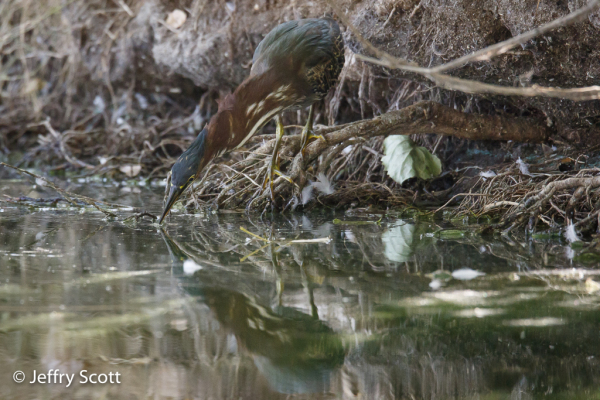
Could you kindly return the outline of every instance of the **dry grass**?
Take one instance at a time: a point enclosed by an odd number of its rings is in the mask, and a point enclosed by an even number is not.
[[[382,137],[364,140],[354,140],[334,146],[307,169],[305,178],[309,181],[316,181],[319,174],[324,174],[329,182],[337,182],[335,193],[328,195],[316,194],[315,201],[310,202],[310,208],[323,204],[339,206],[376,204],[385,200],[395,203],[405,194],[414,195],[412,191],[401,188],[399,184],[390,179],[381,166],[380,158],[382,151]],[[188,206],[198,207],[212,205],[228,209],[245,208],[251,210],[261,210],[270,205],[270,190],[262,188],[267,175],[274,139],[264,143],[255,140],[253,145],[246,150],[247,157],[213,165],[206,173],[205,177],[188,196]],[[289,168],[299,142],[299,135],[287,137],[284,143],[287,145],[280,154],[282,169]],[[278,206],[285,210],[294,209],[302,203],[301,187],[296,187],[289,197],[287,192],[277,197]],[[276,178],[276,184],[282,184],[282,178]],[[261,140],[271,136],[262,135]]]

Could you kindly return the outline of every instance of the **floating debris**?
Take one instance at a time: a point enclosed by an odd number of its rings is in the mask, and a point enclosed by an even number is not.
[[[452,272],[452,276],[454,279],[461,280],[471,280],[481,276],[485,276],[485,273],[468,268],[462,268]]]
[[[590,278],[588,278],[587,280],[586,278],[585,285],[586,291],[590,294],[600,291],[600,283],[599,283],[595,281]]]
[[[188,259],[184,261],[183,266],[183,270],[186,275],[192,275],[196,272],[203,269],[203,267],[198,264],[194,261],[190,259]]]

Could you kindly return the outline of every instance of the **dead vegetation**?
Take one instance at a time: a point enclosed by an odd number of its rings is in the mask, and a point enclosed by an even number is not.
[[[283,178],[277,178],[274,190],[278,205],[284,209],[290,208],[294,209],[300,204],[306,204],[310,199],[304,189],[310,182],[321,179],[320,185],[327,185],[334,180],[344,182],[344,186],[338,191],[320,189],[328,195],[323,200],[331,204],[343,205],[373,196],[373,192],[386,192],[389,201],[410,204],[409,199],[404,199],[392,189],[400,187],[389,179],[381,168],[381,140],[366,143],[371,138],[384,137],[392,134],[415,135],[433,133],[471,140],[484,138],[488,140],[515,140],[537,142],[545,140],[551,134],[548,128],[524,118],[512,118],[461,113],[435,102],[419,102],[419,103],[366,120],[335,127],[317,130],[326,139],[313,142],[307,147],[304,157],[298,152],[300,144],[298,135],[286,137],[280,152],[289,177],[296,185],[291,185]],[[209,170],[195,191],[194,202],[201,196],[214,198],[213,203],[221,208],[241,208],[262,210],[270,204],[270,193],[262,188],[275,140],[271,139],[255,145],[244,159],[232,165],[218,164]]]
[[[128,2],[107,0],[61,2],[57,0],[31,1],[7,0],[0,4],[0,145],[3,154],[22,153],[21,165],[49,166],[53,169],[84,169],[83,173],[133,176],[143,172],[143,177],[160,177],[167,168],[172,158],[186,148],[192,137],[185,135],[201,126],[214,109],[211,92],[192,100],[195,94],[203,94],[185,79],[175,76],[161,82],[161,86],[149,86],[149,63],[135,53],[137,25],[143,1]]]
[[[20,174],[34,179],[36,184],[42,187],[48,187],[59,193],[63,197],[48,199],[33,199],[28,197],[12,198],[7,195],[5,201],[15,204],[56,205],[58,202],[63,201],[76,208],[90,206],[104,214],[106,217],[115,218],[119,217],[115,212],[120,210],[131,211],[135,212],[136,214],[123,219],[123,222],[134,219],[137,221],[145,216],[149,217],[155,221],[157,217],[145,211],[128,206],[118,204],[110,203],[79,194],[73,193],[61,188],[54,183],[43,177],[33,173],[5,163],[0,162],[0,166],[14,170]]]
[[[589,166],[587,157],[582,156],[577,159],[561,156],[554,156],[538,164],[527,165],[522,161],[501,167],[497,172],[483,174],[476,179],[470,192],[461,196],[461,201],[457,209],[458,215],[471,215],[480,216],[486,214],[502,214],[502,226],[507,232],[518,226],[526,226],[529,231],[533,231],[538,225],[545,229],[560,231],[567,224],[571,224],[585,234],[596,234],[600,228],[599,220],[600,212],[600,185],[599,168]]]

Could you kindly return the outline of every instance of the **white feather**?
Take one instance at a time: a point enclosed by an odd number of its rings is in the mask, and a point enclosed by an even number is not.
[[[486,171],[481,171],[479,175],[484,178],[484,181],[487,178],[491,178],[496,176],[497,175],[494,171],[490,170]]]
[[[99,114],[103,113],[106,107],[106,104],[101,96],[97,95],[94,99],[93,101],[94,109],[94,113]]]
[[[461,280],[471,280],[480,276],[486,275],[485,274],[485,273],[468,268],[462,268],[452,272],[452,276],[454,279]]]
[[[566,229],[564,235],[566,239],[569,243],[580,241],[580,240],[575,229],[575,227],[573,224],[569,224]]]
[[[186,259],[183,264],[183,268],[184,274],[188,275],[192,275],[197,271],[203,269],[202,266],[199,265],[194,261],[190,259]]]
[[[527,164],[519,157],[517,161],[516,162],[519,167],[521,174],[526,175],[530,175],[530,172]]]
[[[327,195],[334,193],[334,189],[331,183],[325,174],[321,173],[319,173],[317,177],[317,182],[316,180],[313,184],[314,188],[320,192]]]
[[[305,205],[313,198],[313,183],[311,182],[303,188],[301,195],[302,204]]]
[[[314,189],[324,194],[328,195],[334,193],[335,190],[325,174],[319,173],[316,181],[308,183],[303,189],[301,193],[301,200],[303,205],[305,205],[314,198]]]
[[[438,279],[433,279],[429,284],[429,285],[432,290],[436,290],[440,288],[442,286],[442,282]]]

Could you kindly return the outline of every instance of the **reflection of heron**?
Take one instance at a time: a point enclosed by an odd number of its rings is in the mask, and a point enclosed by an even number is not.
[[[206,302],[214,313],[218,321],[234,333],[240,346],[250,353],[256,365],[275,390],[285,393],[313,393],[327,391],[332,372],[343,363],[345,352],[340,339],[333,331],[319,320],[290,307],[280,307],[277,313],[259,304],[252,297],[232,291],[211,288],[203,290]]]
[[[345,353],[341,340],[335,332],[318,319],[313,296],[309,294],[312,316],[290,307],[277,306],[275,311],[258,303],[254,297],[229,289],[224,289],[222,284],[213,284],[214,278],[205,270],[196,272],[192,278],[186,277],[180,278],[194,280],[184,287],[189,294],[201,296],[221,325],[232,332],[236,337],[239,347],[246,350],[263,376],[267,379],[273,389],[283,393],[316,393],[329,390],[332,373],[343,364]],[[189,257],[165,231],[161,232],[174,262],[180,264]],[[303,278],[304,287],[312,294],[307,279]],[[274,252],[273,264],[279,270],[276,253]]]

